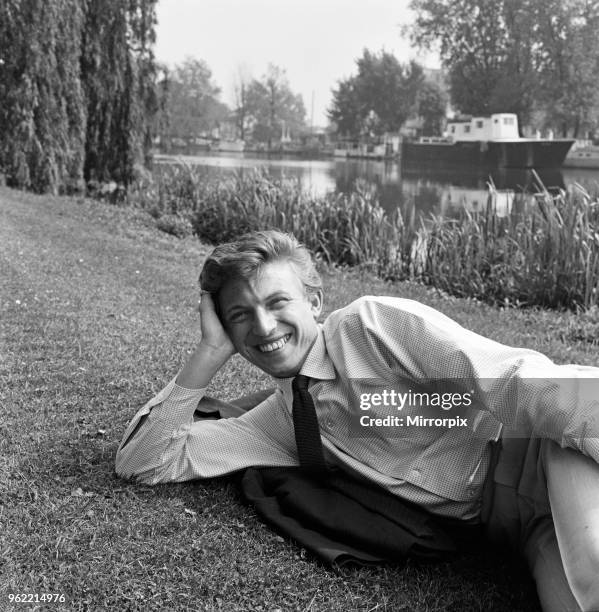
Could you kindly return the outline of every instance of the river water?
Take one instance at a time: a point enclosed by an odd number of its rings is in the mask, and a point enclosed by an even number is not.
[[[398,162],[340,158],[306,159],[259,156],[251,153],[208,153],[200,155],[175,157],[167,156],[156,156],[157,163],[172,163],[180,160],[193,165],[209,178],[235,173],[242,174],[251,172],[256,168],[265,170],[275,179],[287,178],[298,181],[305,191],[318,196],[333,192],[348,194],[358,188],[374,191],[383,207],[389,212],[398,206],[406,215],[412,208],[420,216],[437,215],[455,217],[463,208],[473,212],[486,211],[490,182],[495,186],[496,195],[491,199],[496,211],[499,215],[509,214],[516,194],[524,192],[529,194],[538,191],[538,178],[548,190],[567,189],[576,183],[593,192],[599,191],[599,169],[539,169],[537,177],[528,169],[499,169],[480,174],[467,168],[460,170],[439,167],[405,171]]]

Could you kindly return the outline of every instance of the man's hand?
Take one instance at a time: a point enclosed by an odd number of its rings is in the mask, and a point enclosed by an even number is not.
[[[208,293],[202,293],[200,302],[201,332],[202,336],[199,345],[180,373],[176,381],[178,385],[191,389],[197,389],[206,387],[216,373],[236,351],[230,339],[216,313],[212,296]]]
[[[234,347],[217,314],[212,296],[209,292],[204,292],[201,296],[199,307],[201,322],[201,332],[202,336],[200,344],[204,344],[206,347],[223,352],[227,359],[236,352]]]

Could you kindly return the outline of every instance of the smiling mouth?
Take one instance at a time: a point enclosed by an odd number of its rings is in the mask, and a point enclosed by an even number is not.
[[[256,345],[256,347],[260,352],[265,353],[269,353],[280,349],[287,343],[291,336],[291,334],[287,334],[277,340],[267,343]]]

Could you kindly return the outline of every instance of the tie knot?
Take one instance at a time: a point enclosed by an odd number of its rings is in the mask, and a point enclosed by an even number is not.
[[[293,390],[308,390],[309,377],[304,375],[299,374],[292,380],[292,386]]]

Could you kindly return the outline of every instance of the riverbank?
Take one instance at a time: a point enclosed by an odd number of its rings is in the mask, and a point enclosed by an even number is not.
[[[137,409],[173,376],[198,339],[197,275],[207,248],[194,237],[177,238],[157,229],[156,218],[146,212],[83,199],[43,197],[0,188],[0,343],[2,347],[0,398],[0,512],[1,586],[2,608],[9,610],[7,593],[65,593],[66,603],[52,604],[52,610],[263,610],[414,610],[427,611],[484,609],[509,612],[538,610],[533,586],[516,563],[483,555],[464,556],[451,563],[329,570],[260,523],[242,502],[232,479],[150,487],[122,481],[113,474],[114,456],[124,428]],[[364,269],[351,271],[324,266],[327,312],[366,293],[397,295],[423,301],[474,330],[503,342],[540,350],[557,361],[596,365],[596,346],[585,340],[585,326],[576,314],[492,307],[473,300],[459,299],[415,283],[385,283]],[[235,357],[214,382],[210,392],[227,399],[268,384],[262,374]]]
[[[197,167],[181,163],[158,166],[154,174],[129,189],[128,202],[149,212],[180,235],[184,223],[203,240],[214,244],[248,231],[271,227],[292,233],[328,263],[366,267],[375,275],[385,280],[414,280],[434,286],[459,297],[471,297],[495,304],[575,309],[591,309],[599,306],[599,187],[590,192],[579,186],[550,193],[535,173],[537,191],[534,195],[498,190],[491,183],[477,213],[463,211],[458,218],[447,218],[440,215],[421,216],[413,203],[388,213],[380,206],[375,193],[366,187],[358,187],[348,195],[331,193],[321,197],[304,191],[298,181],[272,178],[269,174],[255,170],[208,180]],[[507,203],[509,211],[500,211]]]

